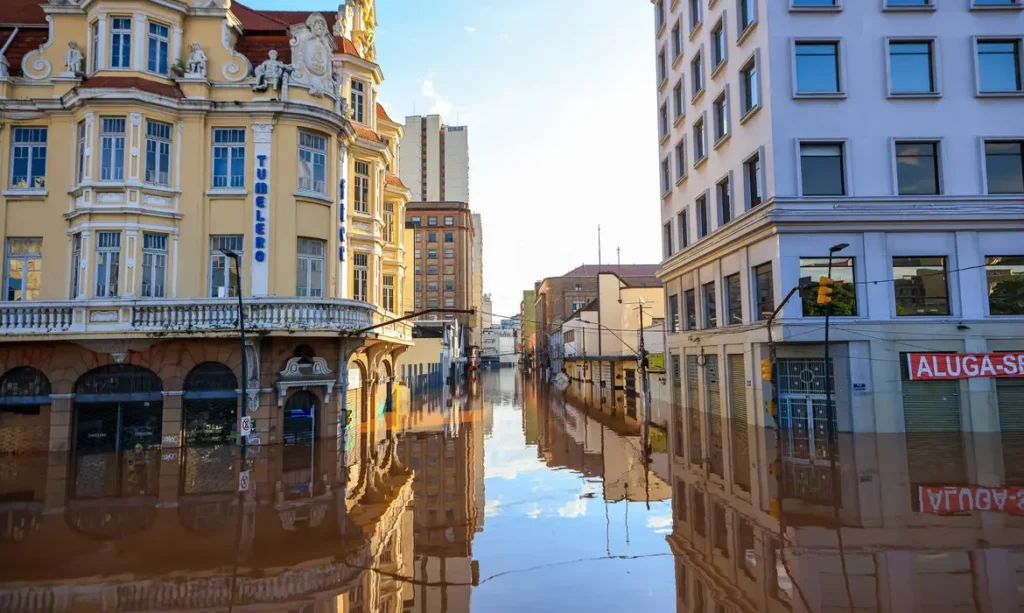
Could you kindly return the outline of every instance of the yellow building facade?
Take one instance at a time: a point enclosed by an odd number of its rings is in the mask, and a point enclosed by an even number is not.
[[[13,0],[0,11],[0,194],[0,236],[5,248],[3,301],[0,312],[0,450],[172,447],[236,438],[242,376],[248,391],[247,404],[260,443],[277,443],[335,436],[338,421],[358,410],[364,421],[389,408],[395,357],[411,343],[410,325],[388,322],[402,311],[405,271],[402,227],[409,193],[398,178],[397,146],[402,130],[376,100],[384,75],[376,62],[374,0],[351,0],[328,12],[257,11],[231,0],[50,0]],[[240,282],[247,337],[244,373],[237,317]]]

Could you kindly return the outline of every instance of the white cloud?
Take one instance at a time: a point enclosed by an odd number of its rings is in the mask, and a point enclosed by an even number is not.
[[[646,520],[646,526],[652,529],[657,533],[667,534],[671,532],[673,522],[671,516],[666,514],[667,515],[649,515]]]
[[[557,508],[557,514],[561,517],[572,518],[581,517],[585,515],[587,511],[587,499],[581,498],[577,498],[564,504]]]
[[[485,517],[493,517],[499,515],[501,512],[502,507],[502,503],[500,499],[495,498],[487,501],[485,505]]]
[[[469,33],[473,33],[477,31],[476,27],[470,26],[464,26],[465,31]]]
[[[453,105],[439,94],[434,87],[433,74],[431,73],[424,79],[419,82],[421,87],[421,94],[425,97],[432,101],[432,105],[427,113],[431,114],[439,114],[446,119],[453,109]]]
[[[531,503],[524,507],[524,512],[526,516],[532,519],[537,519],[543,513],[539,505],[535,503]]]

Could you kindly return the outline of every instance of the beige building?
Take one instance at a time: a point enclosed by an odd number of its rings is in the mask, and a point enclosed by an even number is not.
[[[373,41],[377,22],[374,0],[351,0],[322,12],[256,11],[239,2],[141,0],[39,3],[32,0],[5,0],[0,7],[0,28],[5,56],[0,63],[0,237],[5,249],[5,293],[0,312],[0,443],[5,451],[175,447],[236,439],[242,376],[248,391],[247,408],[256,421],[256,440],[269,444],[335,436],[341,408],[381,410],[390,400],[395,356],[411,343],[410,324],[385,324],[401,310],[405,270],[401,228],[409,195],[398,176],[397,149],[403,127],[389,119],[376,100],[383,78]],[[243,356],[238,340],[237,293],[240,284],[248,339]]]
[[[598,273],[597,278],[597,297],[585,306],[577,310],[561,325],[565,372],[570,378],[593,389],[593,396],[600,399],[594,404],[610,403],[614,408],[624,410],[627,416],[636,419],[639,414],[641,385],[638,356],[640,327],[649,328],[665,316],[661,297],[663,289],[659,286],[632,287],[615,273]]]
[[[412,198],[424,201],[447,201],[470,202],[469,181],[468,126],[451,126],[444,124],[440,116],[435,114],[424,116],[407,116],[400,145],[400,155],[403,161],[400,177],[412,192]]]
[[[477,312],[474,325],[474,335],[475,343],[479,345],[481,341],[483,330],[488,326],[484,326],[484,317],[490,319],[490,306],[486,307],[487,314],[484,313],[483,274],[483,242],[482,219],[480,213],[473,213],[471,217],[474,231],[472,248],[473,252],[472,265],[473,289],[473,307]]]

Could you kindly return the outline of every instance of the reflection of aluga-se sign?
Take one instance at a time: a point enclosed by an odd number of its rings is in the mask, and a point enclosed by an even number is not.
[[[1005,353],[973,354],[913,353],[908,354],[910,380],[942,380],[981,377],[1012,378],[1024,378],[1024,352],[1006,352]]]

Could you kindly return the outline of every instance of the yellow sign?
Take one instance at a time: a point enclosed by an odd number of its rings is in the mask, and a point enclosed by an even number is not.
[[[647,355],[648,361],[648,370],[653,371],[665,371],[664,357],[664,353],[650,353]]]

